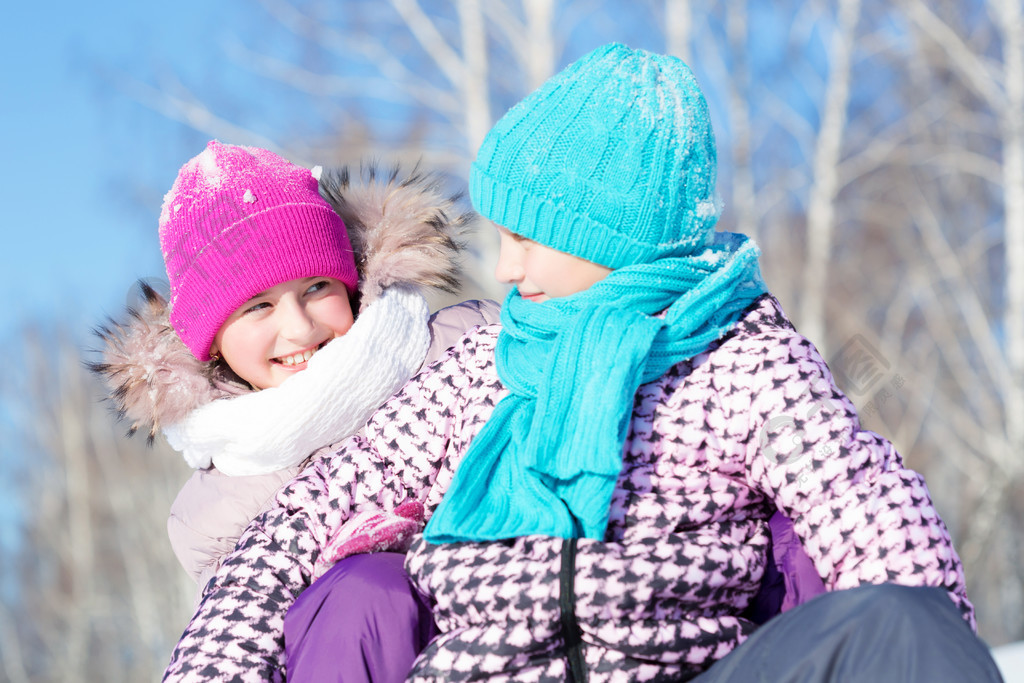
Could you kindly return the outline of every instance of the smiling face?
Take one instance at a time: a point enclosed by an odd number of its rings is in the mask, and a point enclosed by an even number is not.
[[[500,237],[500,253],[494,276],[501,282],[516,285],[523,299],[539,303],[554,298],[568,296],[587,289],[607,276],[612,270],[608,268],[519,236],[498,225]]]
[[[277,386],[289,377],[305,369],[309,358],[329,341],[347,333],[354,321],[348,292],[344,284],[333,278],[314,277],[291,280],[273,287],[253,297],[237,309],[220,328],[211,347],[211,354],[219,354],[236,374],[258,390]]]

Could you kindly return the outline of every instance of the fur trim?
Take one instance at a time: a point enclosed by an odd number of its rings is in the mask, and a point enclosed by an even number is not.
[[[357,178],[352,178],[347,167],[322,172],[319,191],[344,219],[360,271],[360,311],[379,296],[388,287],[401,284],[419,291],[431,288],[454,292],[461,282],[457,258],[462,246],[458,239],[474,215],[458,208],[459,196],[446,196],[440,190],[440,177],[415,169],[404,177],[396,165],[386,172],[372,165],[361,168]],[[144,282],[139,282],[145,303],[138,310],[128,309],[126,322],[110,321],[95,331],[103,342],[102,359],[88,366],[105,380],[118,417],[130,422],[129,435],[145,428],[150,443],[163,425],[177,423],[192,411],[216,399],[252,391],[221,362],[204,363],[197,360],[178,337],[168,321],[169,309],[166,299]]]
[[[139,281],[144,300],[142,309],[128,309],[128,321],[124,324],[113,321],[98,328],[95,333],[105,342],[102,361],[89,364],[90,369],[103,377],[108,385],[119,418],[130,420],[129,436],[145,425],[148,430],[148,442],[152,441],[162,423],[172,423],[222,394],[212,380],[213,364],[198,361],[176,334],[168,321],[169,308],[166,300],[145,282]]]
[[[361,310],[391,285],[408,285],[419,289],[433,288],[454,293],[458,288],[460,280],[456,256],[463,246],[455,240],[469,223],[474,214],[457,209],[458,196],[447,197],[440,191],[440,177],[413,169],[408,176],[400,178],[400,170],[396,165],[387,172],[372,165],[362,167],[359,177],[353,180],[347,167],[323,172],[320,183],[321,193],[342,218],[349,232],[360,275]]]

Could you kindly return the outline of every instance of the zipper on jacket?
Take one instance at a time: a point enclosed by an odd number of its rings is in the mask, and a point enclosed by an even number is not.
[[[561,565],[559,577],[559,600],[561,629],[565,645],[566,656],[568,663],[568,671],[567,682],[572,683],[586,683],[587,679],[586,667],[582,647],[581,633],[575,614],[575,605],[574,582],[577,538],[563,539],[561,555]]]

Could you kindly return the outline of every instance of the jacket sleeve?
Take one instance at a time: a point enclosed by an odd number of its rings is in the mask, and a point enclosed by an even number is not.
[[[737,370],[729,381],[744,385],[745,391],[732,387],[718,392],[726,415],[749,414],[750,420],[745,446],[748,476],[752,485],[766,493],[793,522],[795,530],[829,590],[851,588],[861,584],[890,582],[911,586],[944,587],[970,626],[975,627],[974,609],[966,596],[963,569],[949,532],[935,508],[922,475],[905,467],[899,454],[886,438],[862,428],[854,405],[837,388],[824,360],[810,342],[791,330],[780,329],[745,338],[733,359]]]
[[[467,336],[442,363],[417,378],[385,404],[368,423],[363,434],[352,437],[332,452],[313,461],[301,474],[277,493],[276,505],[254,520],[207,587],[195,614],[174,651],[164,681],[284,681],[283,621],[288,608],[310,583],[315,562],[334,532],[357,511],[390,510],[410,498],[423,502],[429,511],[436,507],[451,476],[463,442],[461,416],[466,377],[465,361],[474,357],[477,341]]]

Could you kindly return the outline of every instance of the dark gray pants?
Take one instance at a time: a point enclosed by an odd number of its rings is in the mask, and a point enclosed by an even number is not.
[[[695,683],[881,683],[1002,682],[1002,678],[985,644],[968,627],[944,590],[933,588],[917,588],[884,584],[826,593],[769,621],[752,635],[746,642],[695,679]]]

